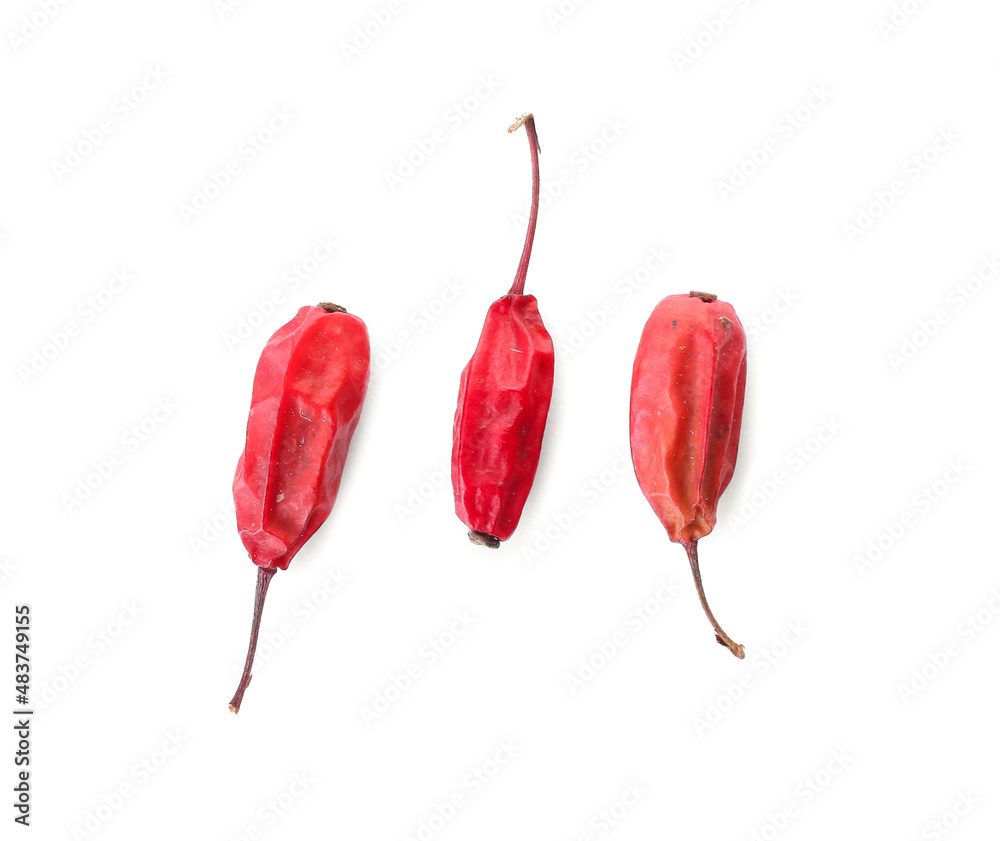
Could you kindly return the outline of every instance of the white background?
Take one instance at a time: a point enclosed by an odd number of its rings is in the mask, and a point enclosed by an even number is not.
[[[985,1],[905,3],[908,13],[883,2],[536,3],[401,2],[388,25],[348,60],[344,48],[386,3],[185,3],[69,2],[47,21],[41,1],[15,0],[2,10],[0,204],[4,411],[3,684],[13,691],[13,605],[33,606],[33,832],[38,838],[754,838],[936,837],[991,838],[998,831],[996,673],[1000,595],[995,543],[997,280],[983,262],[998,255],[998,6]],[[256,674],[238,717],[226,711],[244,657],[255,576],[227,509],[257,358],[266,338],[306,303],[336,301],[367,321],[377,366],[333,516],[270,589]],[[700,554],[710,600],[723,625],[749,652],[740,662],[717,645],[698,604],[681,547],[671,544],[640,493],[627,457],[630,364],[644,320],[661,297],[691,289],[711,291],[733,304],[751,335],[745,428],[736,476]],[[545,194],[527,284],[557,345],[555,393],[537,479],[517,533],[495,553],[468,543],[445,475],[458,382],[490,303],[508,290],[520,253],[530,182],[527,138],[505,129],[525,109],[536,113]],[[475,621],[433,665],[420,652],[465,610]],[[295,290],[282,282],[325,235],[339,245]],[[182,211],[233,160],[241,170],[197,216]],[[445,139],[393,189],[385,177],[435,132]],[[241,144],[266,128],[276,108],[288,123],[252,161]],[[285,296],[244,340],[225,342],[275,289]],[[626,641],[601,669],[580,667],[619,631]],[[415,662],[422,673],[399,698],[391,681]],[[374,721],[362,714],[385,691],[397,700]],[[14,743],[5,740],[3,787],[11,797]],[[117,269],[131,280],[93,309]],[[505,739],[517,749],[499,770],[488,764]],[[432,817],[456,793],[464,803],[447,822]],[[665,265],[637,273],[657,247],[671,253]],[[861,234],[847,229],[869,205],[876,217]],[[89,153],[85,140],[105,121],[112,128]],[[961,818],[951,811],[961,796],[979,803]],[[332,574],[349,579],[330,597],[322,589]],[[498,770],[477,791],[468,773]],[[119,452],[107,479],[93,472]],[[754,172],[729,191],[738,166]]]

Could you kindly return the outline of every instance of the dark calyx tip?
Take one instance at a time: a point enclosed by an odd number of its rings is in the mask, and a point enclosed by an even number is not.
[[[316,305],[319,307],[329,313],[346,313],[347,309],[339,305],[327,302],[323,302]]]
[[[690,297],[698,298],[707,303],[717,300],[717,295],[712,293],[708,293],[696,291],[691,291],[689,294]]]
[[[468,535],[471,542],[478,545],[482,545],[494,549],[500,548],[500,540],[494,536],[484,532],[469,530]]]

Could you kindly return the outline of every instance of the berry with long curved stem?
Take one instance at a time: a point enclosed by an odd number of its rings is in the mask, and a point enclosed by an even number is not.
[[[229,710],[234,713],[238,713],[241,705],[243,696],[250,682],[252,676],[251,671],[257,645],[263,606],[270,581],[277,569],[273,568],[259,567],[255,595],[255,599],[249,647],[246,661],[239,685],[233,698],[229,704]]]
[[[535,234],[539,205],[540,181],[538,157],[539,147],[533,116],[526,112],[508,128],[509,134],[524,125],[528,139],[532,170],[532,196],[528,225],[519,264],[510,291],[490,306],[473,356],[462,372],[453,429],[452,482],[457,517],[467,526],[470,542],[495,549],[512,535],[517,526],[537,471],[553,386],[554,368],[554,346],[541,318],[535,297],[523,291]]]
[[[336,500],[350,444],[362,410],[369,377],[370,345],[364,322],[338,305],[326,302],[300,308],[295,317],[272,334],[262,351],[255,373],[244,449],[238,461],[233,482],[236,525],[250,559],[258,569],[251,637],[242,678],[228,709],[238,713],[251,676],[263,605],[270,580],[277,570],[286,570],[296,554],[327,519]]]
[[[722,628],[709,607],[702,583],[697,550],[697,539],[684,544],[689,560],[699,598],[704,611],[716,633],[716,639],[718,643],[728,648],[738,659],[744,659],[744,645],[735,643]]]
[[[697,549],[698,541],[711,533],[717,523],[719,499],[732,479],[736,464],[746,385],[746,335],[733,307],[710,293],[692,292],[686,295],[668,295],[655,308],[644,326],[634,362],[630,408],[630,439],[633,464],[641,490],[673,542],[685,546],[702,608],[715,630],[717,641],[742,660],[745,650],[724,632],[708,605],[701,579]]]

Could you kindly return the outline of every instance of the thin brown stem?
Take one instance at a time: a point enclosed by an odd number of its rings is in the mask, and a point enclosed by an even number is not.
[[[259,567],[257,582],[249,648],[245,665],[239,685],[233,698],[229,704],[229,710],[234,713],[238,713],[242,702],[243,696],[251,680],[251,671],[257,645],[260,623],[264,602],[270,581],[277,569],[273,568]]]
[[[528,224],[524,246],[513,284],[508,294],[522,295],[523,291],[535,233],[539,203],[540,189],[540,180],[538,158],[539,148],[533,115],[529,113],[521,116],[507,131],[512,132],[524,124],[528,136],[532,167],[532,198]]]
[[[744,646],[736,643],[725,633],[711,611],[704,591],[700,572],[697,548],[697,539],[684,544],[689,560],[697,591],[704,611],[716,632],[716,639],[718,643],[729,648],[732,653],[739,659],[744,659]]]

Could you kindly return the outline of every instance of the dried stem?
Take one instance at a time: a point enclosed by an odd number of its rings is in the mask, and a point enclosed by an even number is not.
[[[535,233],[540,195],[540,180],[538,158],[539,148],[533,115],[529,113],[522,115],[507,131],[512,132],[524,125],[528,135],[532,166],[532,198],[529,219],[523,251],[513,284],[508,294],[522,295],[523,291]]]
[[[239,685],[234,696],[229,705],[230,712],[238,713],[242,702],[243,696],[251,680],[251,670],[257,645],[260,623],[264,602],[270,581],[277,569],[273,568],[259,567],[256,589],[250,641],[246,662]]]
[[[732,653],[739,659],[744,659],[744,646],[736,643],[725,633],[714,616],[708,604],[701,578],[697,549],[697,539],[684,544],[689,560],[697,591],[704,611],[716,632],[716,639],[718,643],[729,648]]]

